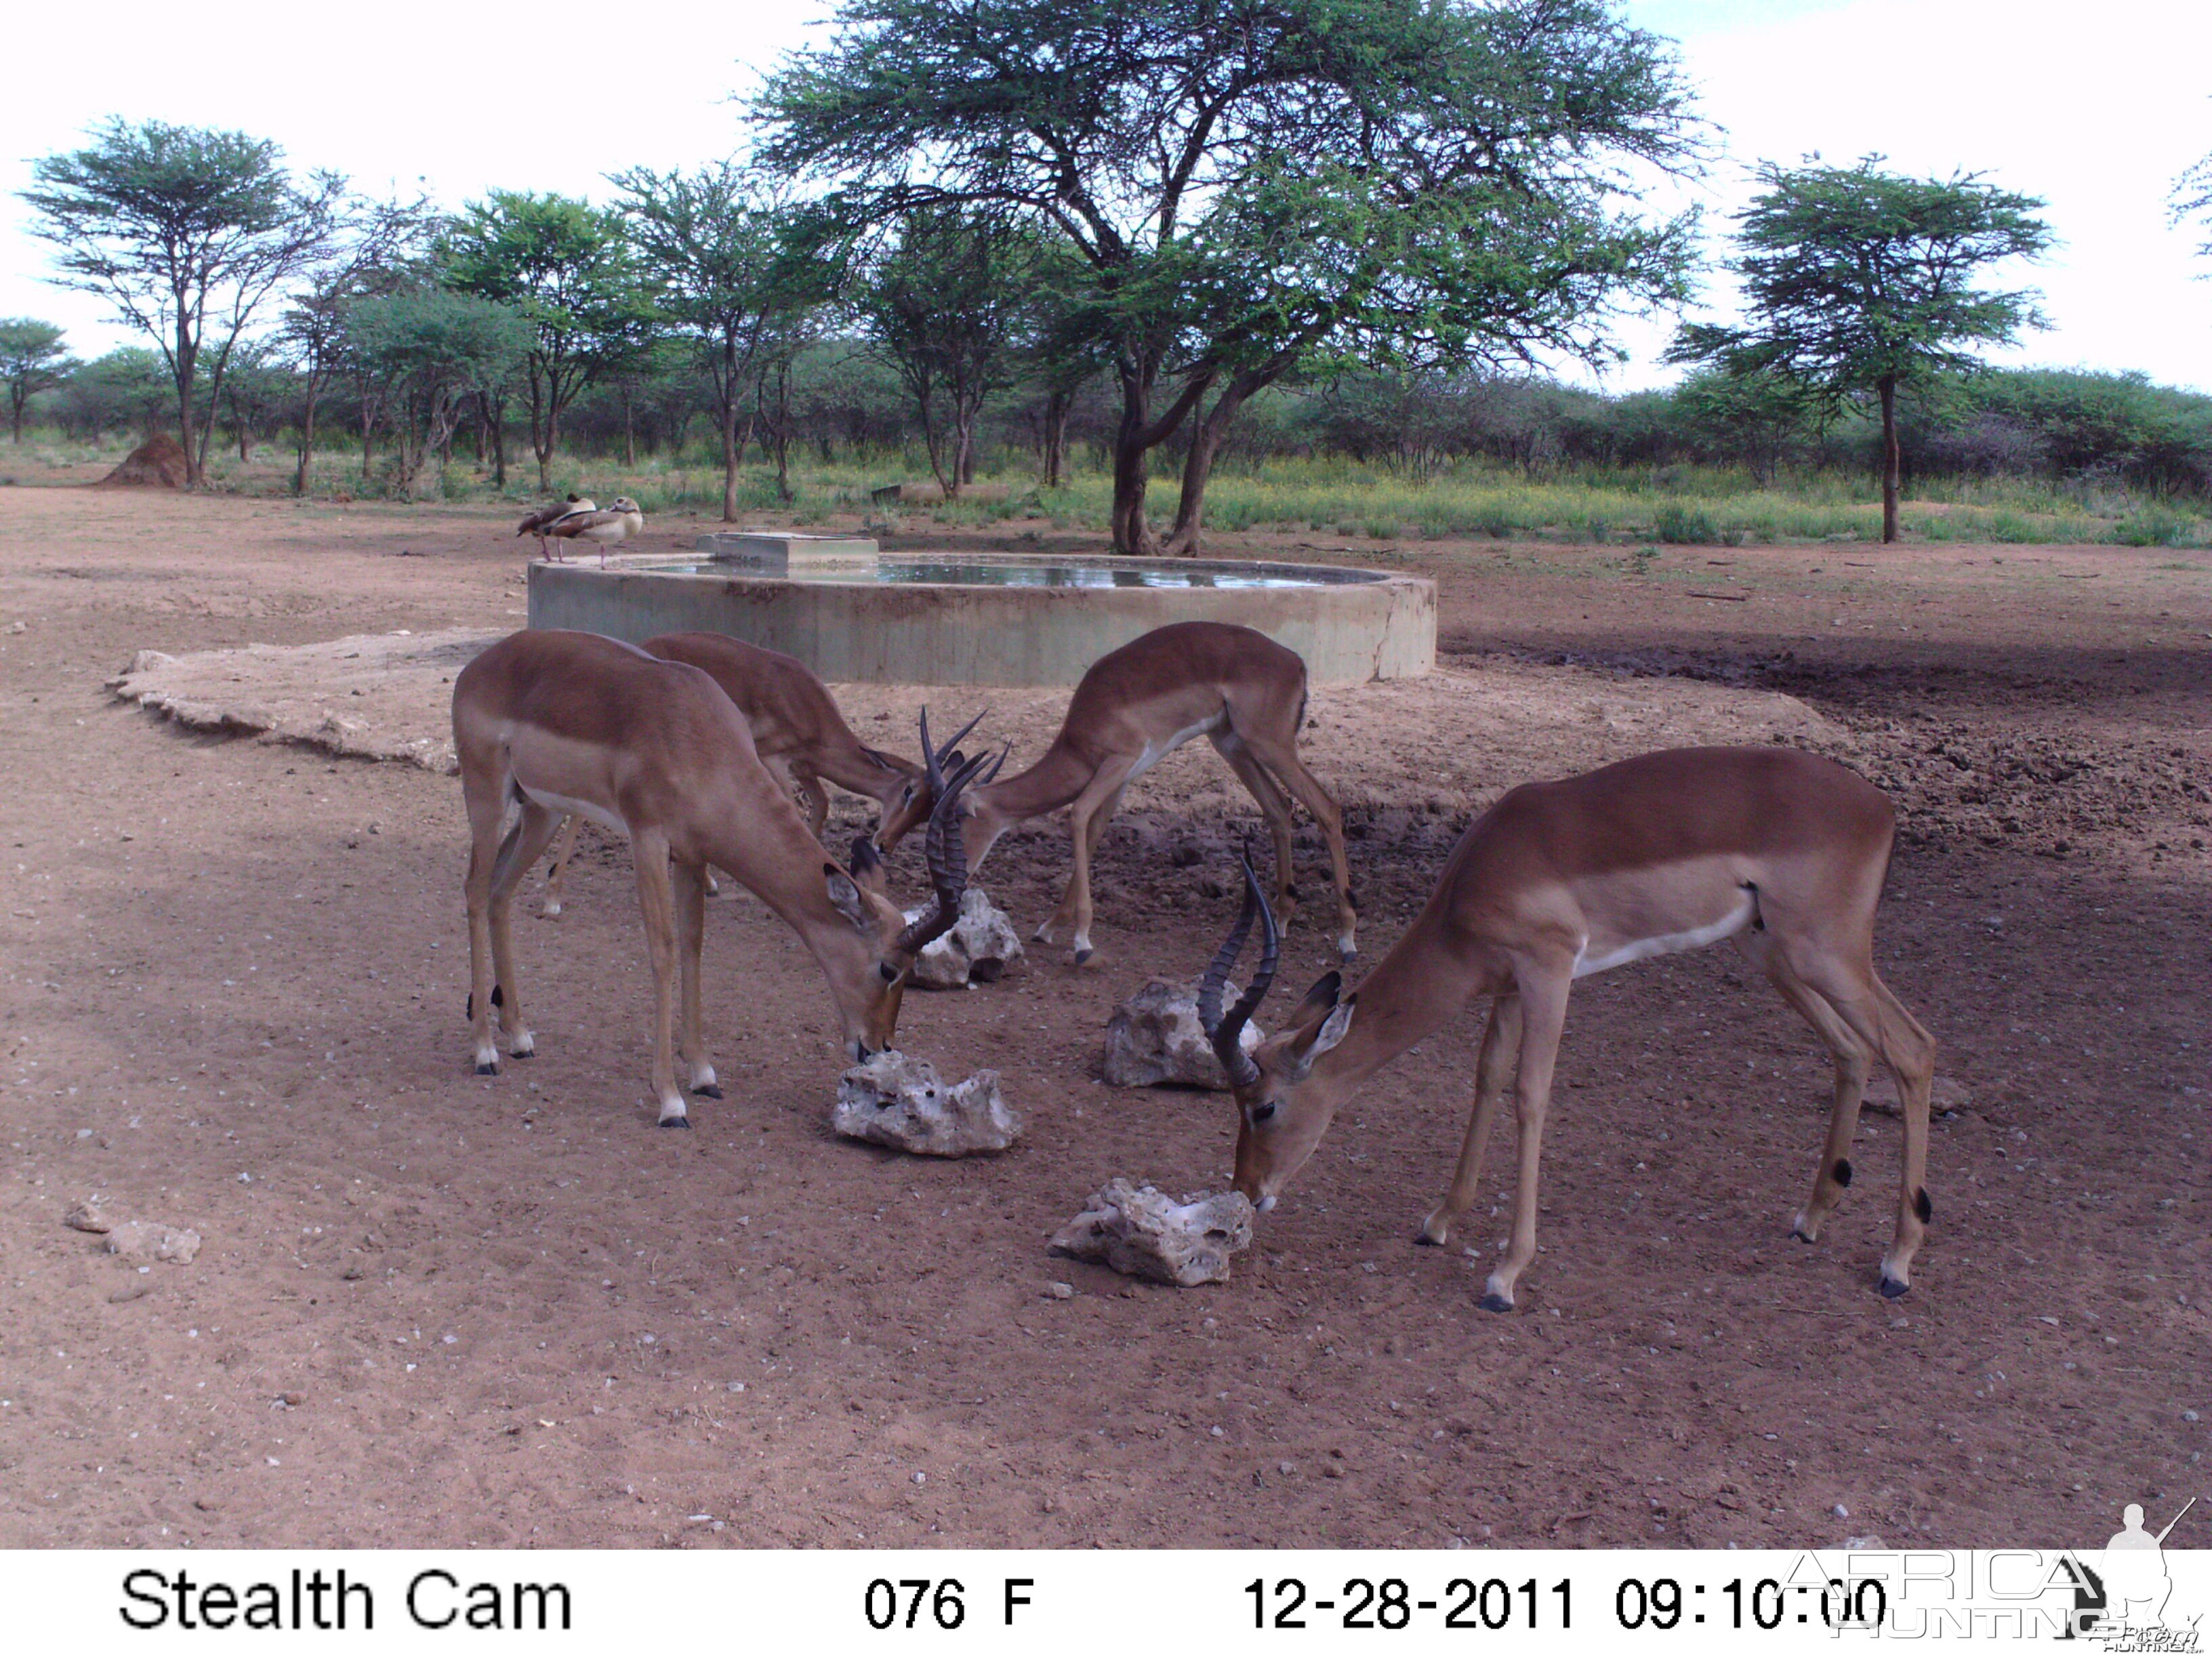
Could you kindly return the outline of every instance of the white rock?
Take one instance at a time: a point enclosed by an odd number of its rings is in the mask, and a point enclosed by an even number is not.
[[[1008,966],[1024,955],[1024,947],[1007,914],[992,905],[986,890],[971,885],[963,893],[958,915],[952,928],[925,948],[910,973],[908,984],[920,989],[946,990],[992,982],[1001,977]],[[908,923],[921,919],[931,907],[926,906],[904,913]]]
[[[1003,1100],[996,1071],[982,1070],[957,1085],[945,1086],[931,1062],[889,1049],[843,1073],[830,1124],[838,1133],[921,1155],[951,1157],[1006,1149],[1019,1136],[1022,1125]]]
[[[1241,1194],[1195,1194],[1178,1203],[1149,1185],[1139,1188],[1118,1176],[1087,1200],[1085,1210],[1050,1240],[1052,1251],[1081,1260],[1102,1262],[1123,1274],[1186,1287],[1227,1279],[1231,1255],[1252,1243],[1253,1207]]]
[[[194,1231],[135,1219],[112,1227],[105,1237],[107,1252],[131,1259],[163,1261],[182,1266],[191,1262],[202,1242],[199,1235]]]
[[[1229,1088],[1227,1078],[1198,1018],[1195,987],[1153,981],[1116,1008],[1108,1023],[1102,1077],[1108,1085],[1121,1087],[1173,1085],[1220,1091]],[[1249,1054],[1263,1038],[1261,1029],[1249,1021],[1240,1034],[1240,1047]],[[1224,1006],[1232,1004],[1242,992],[1231,982],[1224,987]]]
[[[96,1234],[105,1234],[111,1231],[113,1224],[105,1213],[98,1198],[94,1196],[72,1204],[64,1213],[63,1219],[64,1226],[82,1231]]]

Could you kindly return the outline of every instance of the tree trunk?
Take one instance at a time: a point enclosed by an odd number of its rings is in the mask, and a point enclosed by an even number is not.
[[[13,441],[18,447],[21,446],[23,417],[27,395],[19,386],[10,387]]]
[[[636,466],[633,412],[633,400],[631,388],[626,384],[621,387],[620,393],[623,425],[624,468],[633,470]]]
[[[202,449],[194,441],[192,392],[196,375],[197,343],[191,340],[183,322],[179,319],[174,362],[174,372],[179,403],[181,447],[185,453],[187,488],[197,489],[203,480]]]
[[[1899,448],[1895,416],[1895,377],[1885,376],[1877,382],[1882,420],[1882,467],[1883,543],[1891,544],[1899,541]]]
[[[1046,409],[1044,438],[1045,488],[1059,489],[1062,484],[1066,448],[1066,428],[1073,398],[1071,393],[1056,391],[1049,394]]]
[[[251,428],[249,420],[242,416],[238,421],[239,459],[242,465],[250,462]]]
[[[314,429],[319,388],[311,375],[306,398],[294,487],[295,496],[304,497],[308,493],[314,449]]]
[[[734,524],[738,520],[737,498],[740,451],[733,367],[729,395],[724,398],[720,412],[720,430],[723,472],[722,522]]]
[[[495,398],[488,392],[482,395],[485,423],[491,439],[495,488],[503,491],[507,484],[507,460],[505,441],[504,414],[505,393]]]
[[[1161,549],[1164,553],[1189,557],[1199,551],[1204,496],[1218,450],[1244,401],[1258,388],[1249,376],[1238,376],[1230,383],[1195,426],[1185,463],[1176,520]]]

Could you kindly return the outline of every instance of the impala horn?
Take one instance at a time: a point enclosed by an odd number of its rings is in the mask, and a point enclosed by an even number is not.
[[[933,794],[941,794],[945,787],[945,768],[949,763],[957,764],[959,759],[956,752],[958,744],[975,727],[988,711],[981,712],[940,748],[932,746],[927,723],[927,711],[925,704],[920,714],[920,733],[927,781]]]
[[[1246,851],[1239,859],[1245,882],[1245,896],[1237,920],[1202,976],[1196,1002],[1200,1022],[1233,1085],[1246,1089],[1259,1080],[1259,1068],[1240,1046],[1241,1032],[1267,993],[1276,973],[1279,953],[1279,931]],[[1262,941],[1253,981],[1224,1017],[1221,1006],[1227,976],[1248,939],[1256,918],[1262,928]]]
[[[961,793],[988,765],[994,775],[997,769],[988,752],[964,762],[945,781],[933,805],[925,839],[925,860],[936,897],[932,910],[902,930],[893,948],[902,953],[915,957],[956,923],[968,875],[958,805]],[[937,769],[935,752],[927,747],[925,727],[924,751],[932,757],[933,769]]]

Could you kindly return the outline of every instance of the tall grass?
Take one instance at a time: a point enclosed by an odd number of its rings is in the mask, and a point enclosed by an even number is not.
[[[1788,475],[1764,488],[1741,470],[1698,467],[1583,468],[1534,478],[1489,461],[1467,461],[1419,478],[1340,456],[1224,465],[1208,489],[1206,521],[1209,530],[1383,541],[1492,538],[1588,543],[1758,544],[1879,538],[1881,511],[1867,479],[1831,471]],[[1907,539],[1936,542],[2021,542],[2187,547],[2212,545],[2212,513],[2203,503],[2033,478],[1918,480],[1902,512]],[[1112,480],[1103,467],[1080,468],[1059,489],[1042,490],[1022,455],[1006,454],[981,481],[1006,485],[1007,499],[882,509],[869,492],[886,481],[927,477],[917,457],[889,453],[824,461],[793,455],[790,501],[780,496],[772,471],[751,465],[740,477],[739,512],[802,526],[849,520],[975,527],[1042,519],[1058,529],[1103,532],[1109,525]],[[643,458],[632,468],[603,458],[562,456],[552,471],[552,493],[630,494],[649,514],[720,514],[722,477],[711,447],[697,442],[678,456]],[[458,459],[443,479],[447,501],[515,504],[539,499],[535,465],[525,451],[511,463],[503,490],[474,464]],[[289,493],[291,456],[270,445],[242,466],[233,453],[210,455],[210,487],[261,495]],[[320,452],[310,493],[321,498],[378,498],[390,493],[388,463],[382,457],[364,482],[357,447]],[[128,445],[27,444],[26,462],[46,466],[119,459]],[[1173,509],[1176,481],[1164,457],[1147,503],[1157,520]]]

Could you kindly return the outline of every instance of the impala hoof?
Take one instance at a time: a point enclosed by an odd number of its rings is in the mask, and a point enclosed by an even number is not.
[[[687,1115],[678,1115],[671,1116],[665,1116],[658,1120],[656,1127],[661,1129],[690,1129],[691,1126]]]
[[[692,1093],[696,1096],[715,1100],[724,1099],[724,1094],[718,1084],[708,1083],[693,1086]]]
[[[1790,1235],[1795,1241],[1811,1245],[1818,1241],[1814,1234],[1807,1232],[1802,1226],[1793,1226]]]
[[[1498,1314],[1510,1313],[1515,1305],[1511,1299],[1493,1291],[1485,1294],[1477,1304],[1484,1311]]]
[[[1091,961],[1096,953],[1093,949],[1085,947],[1076,951],[1073,953],[1071,960],[1073,966],[1079,968],[1084,967]]]
[[[476,1066],[476,1074],[481,1077],[496,1076],[499,1073],[499,1065],[495,1061],[478,1061]]]
[[[1902,1297],[1906,1293],[1909,1287],[1907,1282],[1893,1278],[1885,1272],[1879,1282],[1878,1288],[1881,1295],[1886,1298],[1893,1300]]]

